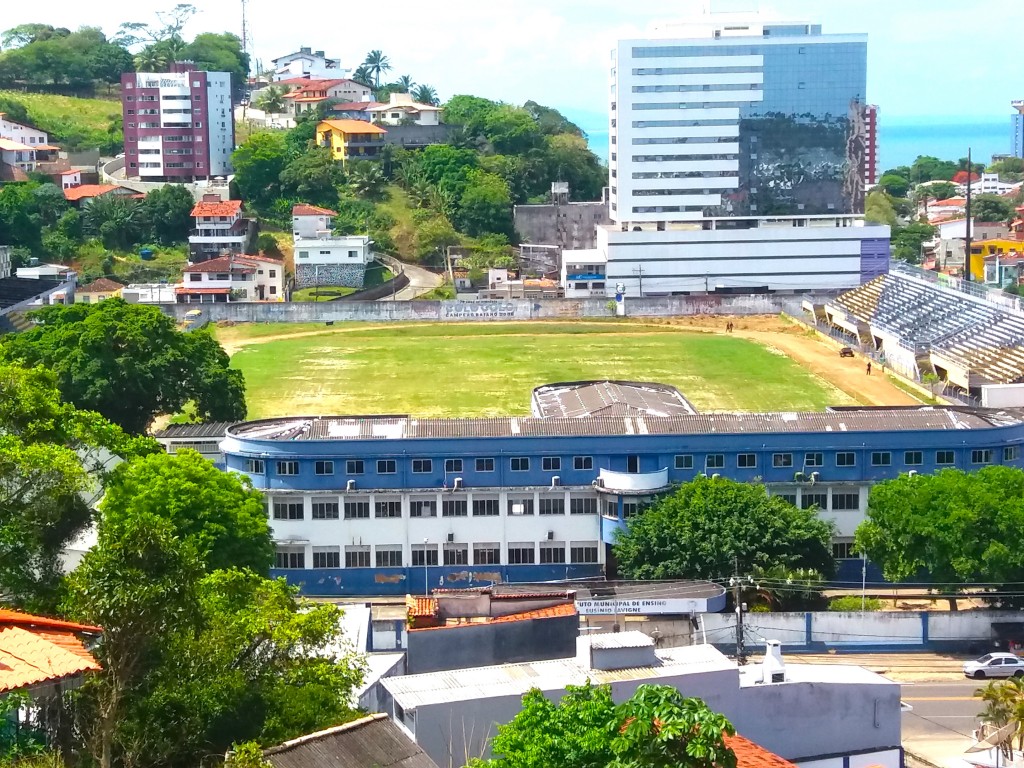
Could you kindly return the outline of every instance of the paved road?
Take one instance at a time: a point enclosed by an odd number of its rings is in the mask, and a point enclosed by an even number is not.
[[[912,711],[905,711],[902,716],[902,733],[904,749],[942,768],[964,765],[959,758],[972,743],[971,733],[977,726],[977,716],[983,708],[982,702],[972,696],[979,685],[977,681],[962,680],[955,682],[927,683],[903,683],[902,688],[902,701],[912,707]]]
[[[405,272],[409,279],[409,284],[398,292],[394,297],[386,297],[379,300],[383,301],[397,300],[402,301],[409,301],[441,285],[444,279],[440,276],[418,266],[402,262]]]

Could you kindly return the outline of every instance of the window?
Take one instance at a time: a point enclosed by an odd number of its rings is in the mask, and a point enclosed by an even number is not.
[[[553,471],[560,471],[561,466],[560,457],[542,457],[542,471],[548,472]]]
[[[500,548],[498,544],[494,543],[475,543],[473,549],[473,565],[495,565],[500,564]]]
[[[527,457],[514,457],[510,459],[510,470],[516,472],[524,472],[529,471],[530,465],[530,459]]]
[[[804,492],[801,497],[801,509],[808,509],[815,507],[823,511],[828,511],[828,493],[808,493]]]
[[[854,550],[854,544],[851,540],[846,542],[833,542],[832,547],[833,559],[854,559],[856,556]]]
[[[273,516],[275,520],[300,520],[304,519],[304,503],[300,501],[298,502],[274,502],[273,507]]]
[[[628,518],[640,513],[641,505],[638,501],[632,500],[624,500],[622,505],[624,518]]]
[[[307,251],[300,251],[299,250],[298,255],[300,259],[308,259],[309,257],[309,252]]]
[[[463,459],[445,459],[445,473],[459,473],[463,472]]]
[[[500,515],[500,502],[498,498],[474,498],[473,503],[473,516],[496,516]]]
[[[859,492],[853,492],[839,493],[833,492],[832,497],[832,511],[854,511],[859,509],[860,503],[860,497]]]
[[[265,474],[265,462],[261,459],[246,459],[246,472],[253,474]]]
[[[346,460],[346,475],[364,475],[364,460]]]
[[[447,566],[454,565],[468,565],[468,548],[466,545],[452,544],[444,544],[443,564]]]
[[[534,515],[534,500],[532,496],[526,497],[510,497],[508,499],[508,515]]]
[[[798,505],[797,504],[797,497],[795,493],[779,493],[773,495],[781,499],[794,506]]]
[[[344,515],[345,519],[368,519],[370,516],[370,508],[369,501],[346,501],[344,504]]]
[[[570,513],[575,515],[578,514],[597,514],[598,508],[598,499],[590,497],[583,498],[570,498]]]
[[[319,547],[313,546],[313,568],[340,568],[340,547]]]
[[[495,462],[493,458],[477,458],[475,461],[476,472],[495,472]]]
[[[991,463],[991,449],[974,449],[971,453],[971,463],[976,465],[981,464],[987,464]]]
[[[706,469],[720,469],[724,468],[724,454],[709,454],[706,458]]]
[[[674,464],[676,470],[689,470],[693,469],[693,455],[675,455]]]
[[[376,567],[380,568],[385,567],[402,567],[402,551],[401,547],[383,547],[377,546],[375,556]]]
[[[411,549],[411,565],[420,567],[429,566],[437,566],[439,561],[438,556],[438,549],[436,545],[413,545]]]
[[[276,467],[278,476],[294,476],[299,474],[299,463],[296,461],[277,461]]]
[[[377,474],[396,474],[397,470],[397,462],[393,459],[389,459],[385,460],[377,460]]]
[[[270,270],[269,271],[269,277],[272,278],[276,278],[276,270],[272,269]]]
[[[871,466],[876,467],[891,466],[891,452],[886,451],[871,452]]]
[[[527,564],[535,564],[535,546],[531,543],[510,543],[508,546],[508,565]]]
[[[540,542],[540,555],[539,562],[542,564],[558,564],[565,563],[565,548],[564,543],[544,542]]]
[[[904,464],[910,466],[918,466],[923,464],[923,452],[919,451],[906,451],[904,457]]]
[[[432,473],[432,459],[414,459],[412,462],[412,472],[419,474]]]
[[[435,499],[410,499],[410,517],[436,517],[437,511]]]
[[[593,457],[589,456],[574,456],[573,461],[573,469],[578,471],[593,470]]]
[[[345,546],[345,568],[370,568],[370,546]]]
[[[315,464],[315,474],[321,476],[334,474],[334,461],[317,461]]]
[[[791,468],[793,465],[793,459],[792,454],[786,453],[777,453],[773,455],[773,468]]]
[[[947,466],[955,464],[955,455],[954,451],[946,450],[936,451],[936,464],[938,465]]]
[[[335,501],[320,500],[314,499],[312,503],[312,519],[317,520],[325,520],[329,519],[334,520],[339,519],[339,503]]]
[[[1003,462],[1016,461],[1020,459],[1020,446],[1008,446],[1003,448]]]
[[[402,515],[402,506],[400,500],[392,500],[388,501],[375,501],[375,518],[400,518]]]
[[[852,467],[856,465],[856,457],[854,452],[840,452],[836,454],[836,467]]]
[[[305,568],[304,547],[299,547],[279,546],[276,551],[275,560],[275,566],[280,569],[300,569]]]
[[[598,549],[597,542],[572,542],[570,545],[570,563],[598,563]]]
[[[640,469],[639,455],[628,455],[626,458],[627,470],[626,468],[627,473],[639,473]]]
[[[542,496],[539,501],[539,515],[563,515],[565,512],[565,501],[563,497],[548,497]]]
[[[757,464],[757,459],[756,454],[749,453],[737,454],[737,468],[756,468]]]
[[[444,499],[442,503],[442,517],[466,517],[468,508],[466,499]]]
[[[276,286],[270,286],[269,289],[269,294],[272,295],[276,295],[277,291],[277,290]],[[197,167],[201,167],[201,164],[197,164]]]

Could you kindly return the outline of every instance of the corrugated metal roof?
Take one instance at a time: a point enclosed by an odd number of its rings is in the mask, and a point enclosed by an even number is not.
[[[677,415],[691,415],[697,412],[677,389],[667,385],[652,383],[603,380],[560,383],[547,385],[535,389],[533,399],[537,416],[544,418],[578,418],[590,416],[642,416],[647,415],[665,417]]]
[[[232,426],[237,422],[211,422],[196,424],[172,424],[153,433],[154,438],[178,439],[197,438],[223,438],[228,428]]]
[[[598,649],[642,648],[654,646],[654,639],[640,631],[627,631],[625,632],[611,633],[594,635],[590,639],[590,647]]]
[[[438,768],[429,756],[384,714],[374,714],[356,721],[295,739],[264,751],[264,758],[276,768]]]

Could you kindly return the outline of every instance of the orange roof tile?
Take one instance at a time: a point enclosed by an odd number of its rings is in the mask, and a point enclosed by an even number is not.
[[[321,121],[320,125],[326,125],[332,129],[345,134],[386,134],[387,130],[366,121],[349,119],[328,119]]]
[[[98,634],[103,631],[100,627],[76,623],[48,617],[40,616],[10,609],[0,608],[0,628],[8,626],[19,626],[32,629],[36,628],[41,629],[77,632],[92,634]]]
[[[406,599],[410,617],[431,617],[435,615],[437,611],[437,601],[435,598],[411,596],[410,594]]]
[[[735,753],[737,768],[797,768],[794,764],[777,755],[744,737],[738,734],[724,737],[725,744]]]
[[[205,217],[232,216],[240,213],[242,204],[242,200],[229,200],[225,201],[210,202],[204,201],[196,203],[190,214],[193,217]]]
[[[245,261],[244,259],[238,256],[222,256],[186,267],[183,272],[226,272],[231,269],[242,270],[252,269],[254,265]]]
[[[94,184],[85,184],[73,187],[64,190],[64,194],[66,199],[73,202],[88,198],[100,196],[114,191],[118,189],[116,185]]]
[[[78,652],[67,649],[66,643],[76,639],[69,634],[59,643],[54,642],[46,636],[21,627],[11,626],[0,630],[0,694],[45,682],[80,674],[87,671],[99,671],[101,666],[83,648]]]
[[[101,277],[86,285],[80,286],[75,290],[79,293],[109,293],[118,291],[124,288],[124,285],[116,281],[107,278]]]
[[[520,612],[498,617],[481,617],[473,618],[457,623],[429,626],[409,627],[408,631],[423,631],[443,629],[455,629],[470,626],[482,626],[500,623],[506,623],[539,619],[555,618],[576,616],[577,614],[574,603],[566,603],[559,605]],[[421,614],[414,614],[410,608],[410,616],[433,616],[433,613]],[[426,598],[419,598],[419,600],[426,600]]]
[[[331,216],[337,216],[336,212],[332,210],[311,205],[305,204],[297,204],[293,206],[292,213],[293,216],[320,216],[324,215]]]

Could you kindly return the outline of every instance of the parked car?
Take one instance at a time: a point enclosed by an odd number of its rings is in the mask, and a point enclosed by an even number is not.
[[[854,358],[855,354],[852,348],[848,347],[844,347],[840,350],[839,354],[841,358]]]
[[[973,661],[965,662],[963,666],[964,675],[969,678],[980,679],[1004,677],[1024,677],[1024,660],[1011,653],[989,653]]]

